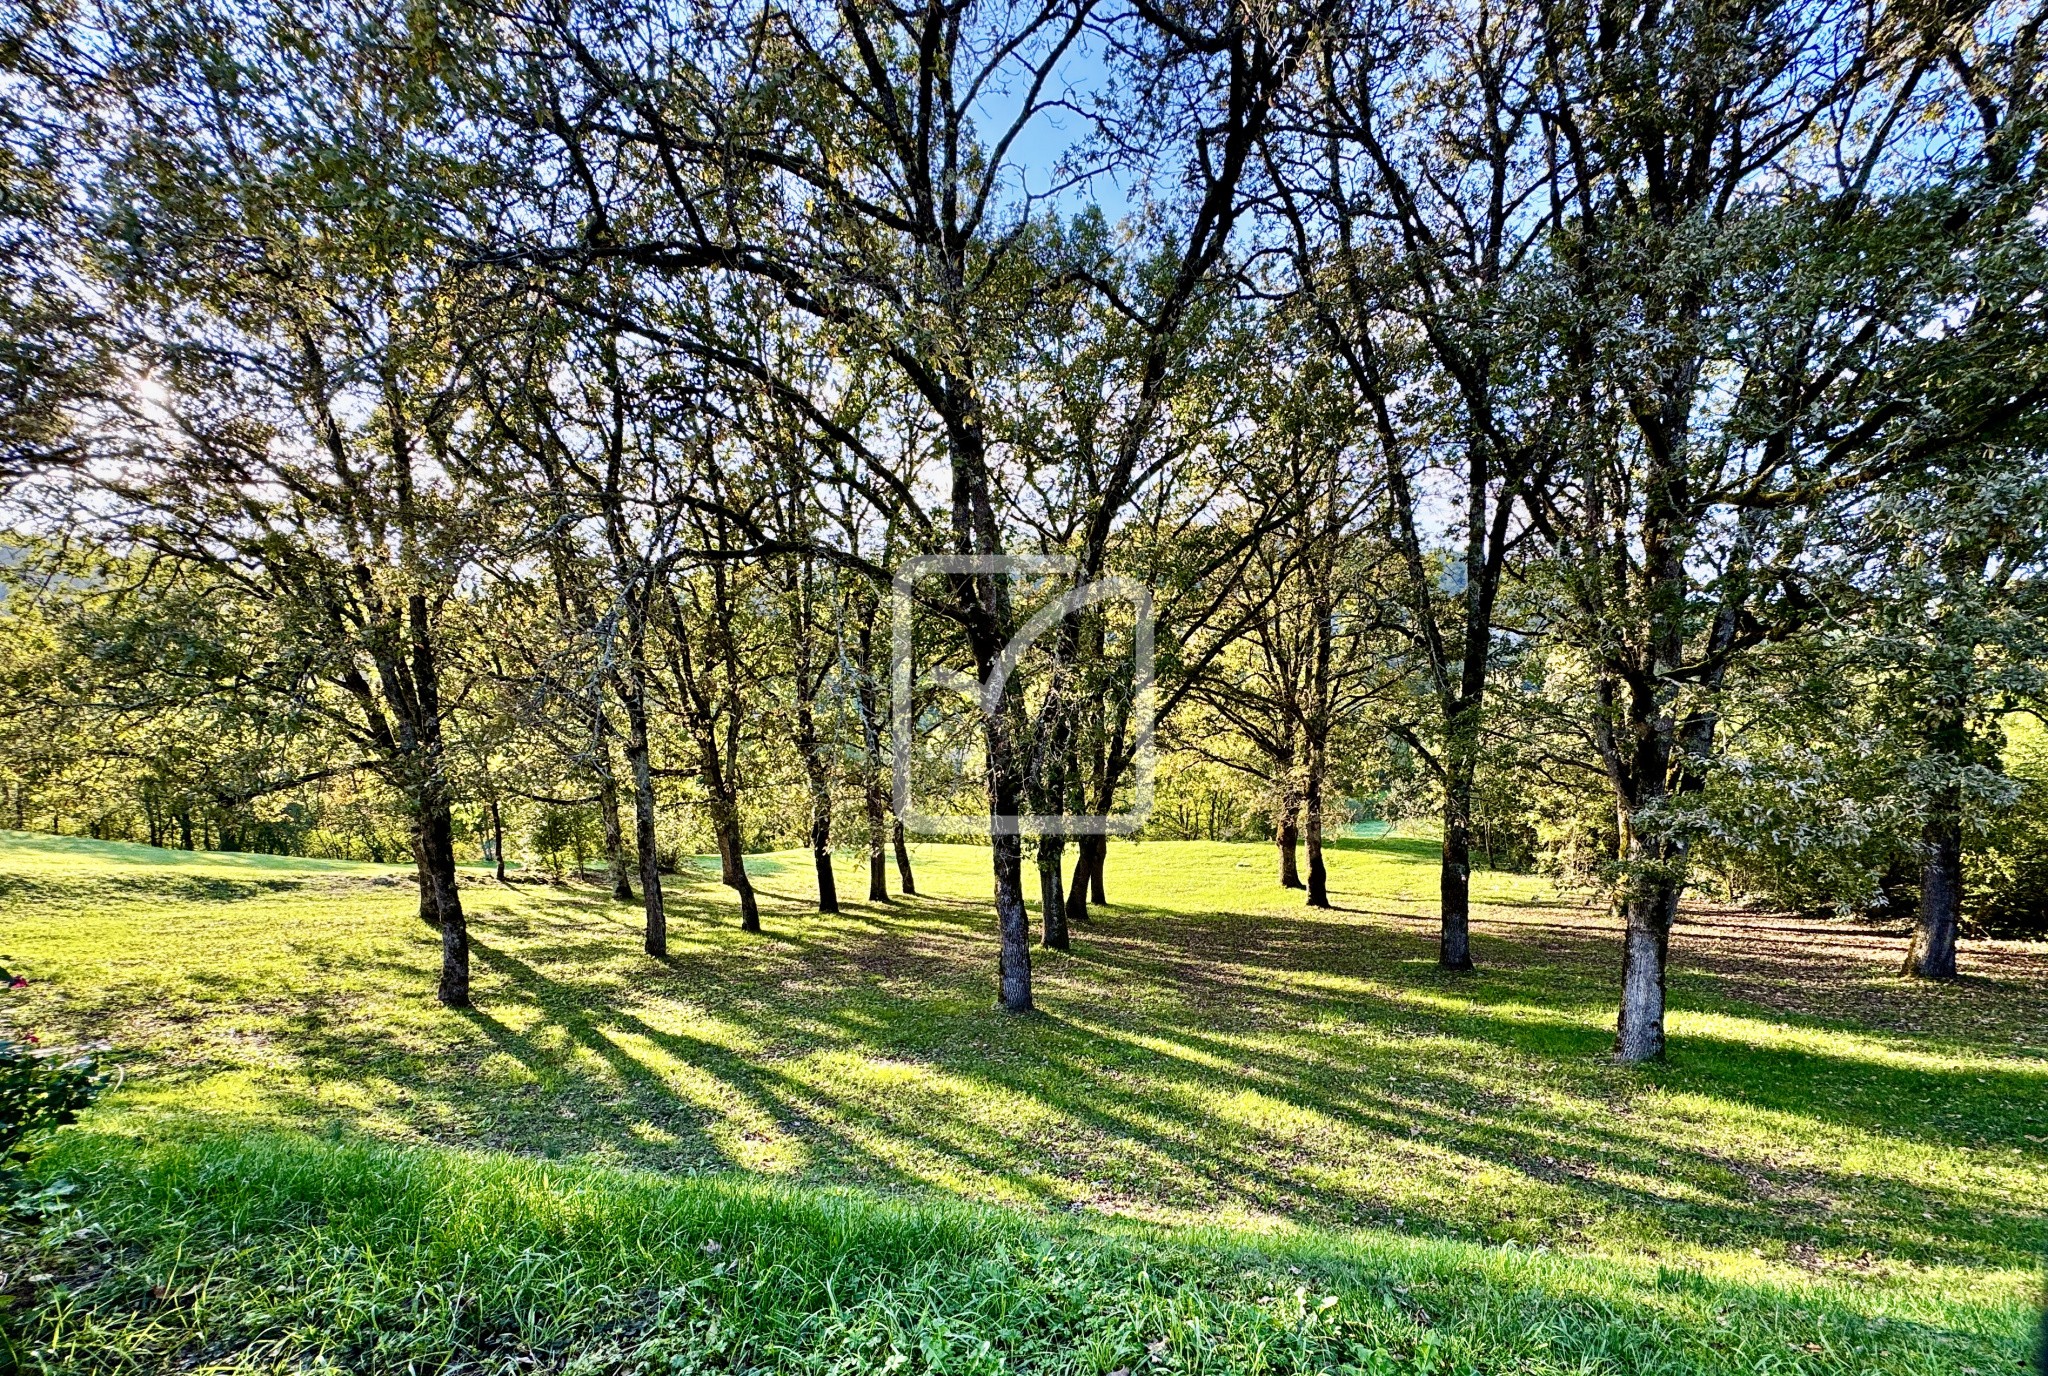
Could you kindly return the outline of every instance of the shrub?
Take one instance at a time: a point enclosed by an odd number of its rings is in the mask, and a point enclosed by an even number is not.
[[[37,1138],[72,1122],[96,1097],[103,1083],[91,1057],[70,1057],[38,1047],[32,1035],[19,1040],[0,1034],[0,1211],[11,1211],[26,1192],[26,1178],[23,1172]],[[26,979],[0,967],[0,989],[11,990],[25,986]]]

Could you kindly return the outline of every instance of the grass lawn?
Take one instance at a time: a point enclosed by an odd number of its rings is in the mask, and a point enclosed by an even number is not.
[[[1271,884],[1268,848],[1193,842],[1115,846],[1109,897],[1069,954],[1039,953],[1036,1017],[998,1015],[985,851],[920,847],[920,899],[809,913],[807,856],[752,857],[769,934],[746,938],[710,871],[676,885],[667,964],[638,951],[636,911],[594,889],[468,882],[477,1009],[454,1014],[431,1001],[437,949],[404,870],[0,834],[0,958],[32,979],[5,1014],[50,1042],[108,1041],[125,1080],[42,1168],[78,1184],[77,1207],[5,1254],[32,1358],[49,1370],[587,1370],[1615,1372],[2017,1372],[2048,1233],[2048,947],[1966,945],[1962,981],[1933,989],[1897,979],[1898,938],[1702,910],[1675,939],[1670,1063],[1641,1071],[1606,1064],[1620,956],[1610,921],[1526,877],[1479,875],[1474,977],[1434,970],[1432,846],[1403,840],[1347,840],[1332,851],[1334,913],[1308,913]]]

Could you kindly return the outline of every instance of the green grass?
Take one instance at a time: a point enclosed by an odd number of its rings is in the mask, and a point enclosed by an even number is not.
[[[1016,1369],[1270,1371],[2015,1371],[2048,1235],[2048,951],[2020,946],[1971,948],[1956,986],[1926,989],[1894,977],[1897,944],[1826,927],[1771,933],[1740,914],[1703,914],[1676,941],[1671,1062],[1637,1071],[1607,1064],[1617,957],[1606,919],[1523,877],[1480,875],[1476,977],[1438,975],[1429,925],[1433,848],[1410,840],[1347,841],[1333,850],[1334,913],[1306,913],[1271,883],[1267,848],[1163,842],[1114,848],[1110,908],[1038,968],[1039,1017],[996,1014],[985,851],[932,845],[917,853],[924,899],[809,914],[805,857],[753,857],[770,934],[743,937],[712,874],[679,881],[666,965],[638,952],[636,913],[594,889],[465,883],[476,943],[476,1012],[449,1013],[430,1000],[435,949],[404,871],[0,835],[0,956],[34,980],[7,1013],[52,1041],[109,1040],[126,1079],[45,1168],[81,1183],[71,1240],[52,1236],[31,1332],[55,1369],[296,1369],[319,1353],[345,1370],[516,1369],[523,1350],[545,1369],[884,1369],[892,1343],[913,1370],[976,1370],[980,1343]]]

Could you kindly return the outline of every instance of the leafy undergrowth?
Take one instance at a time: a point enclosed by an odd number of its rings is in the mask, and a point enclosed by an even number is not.
[[[1717,1281],[1695,1271],[1396,1236],[1162,1234],[1135,1224],[1096,1229],[975,1206],[557,1164],[493,1154],[248,1134],[143,1144],[90,1135],[70,1140],[44,1170],[79,1182],[79,1205],[49,1231],[42,1262],[60,1270],[26,1335],[30,1369],[48,1372],[693,1372],[1426,1373],[2013,1372],[2022,1361],[2019,1312],[1824,1283],[1798,1289]]]

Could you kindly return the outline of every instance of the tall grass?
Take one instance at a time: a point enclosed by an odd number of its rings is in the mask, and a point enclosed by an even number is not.
[[[2018,1308],[1977,1307],[1821,1284],[1790,1291],[1711,1279],[1699,1272],[1389,1235],[1164,1235],[1140,1227],[1093,1229],[967,1205],[723,1180],[695,1180],[497,1155],[257,1134],[140,1143],[82,1134],[65,1143],[43,1170],[79,1183],[79,1204],[44,1241],[62,1278],[30,1318],[31,1367],[46,1372],[595,1372],[1498,1373],[2013,1372],[2022,1359],[2027,1318]]]

